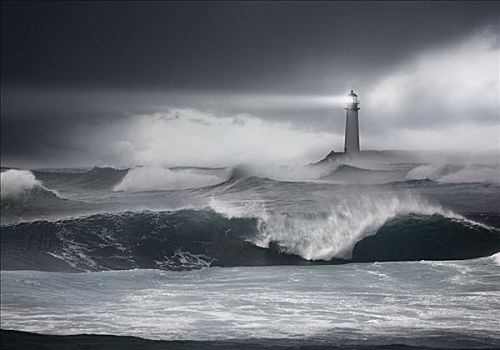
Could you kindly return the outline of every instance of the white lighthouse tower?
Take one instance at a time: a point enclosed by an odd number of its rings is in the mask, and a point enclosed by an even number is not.
[[[310,164],[313,165],[321,165],[333,162],[334,163],[341,163],[353,158],[359,156],[360,152],[359,133],[359,120],[358,122],[359,98],[352,89],[347,97],[345,108],[346,112],[345,137],[344,153],[337,153],[333,150],[324,158],[318,162]]]
[[[346,112],[345,137],[345,146],[344,150],[347,155],[351,156],[355,156],[360,153],[359,136],[359,124],[358,120],[359,100],[358,96],[352,89],[347,96],[347,100],[345,108]]]

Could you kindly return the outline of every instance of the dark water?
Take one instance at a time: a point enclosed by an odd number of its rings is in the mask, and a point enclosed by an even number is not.
[[[2,328],[48,334],[101,334],[131,336],[164,341],[181,341],[184,346],[235,346],[320,346],[354,347],[395,345],[408,347],[487,348],[500,346],[498,323],[500,316],[500,283],[498,261],[500,246],[500,192],[498,167],[488,166],[427,165],[405,163],[308,167],[172,168],[146,167],[131,169],[96,168],[90,169],[53,169],[29,171],[2,169],[1,238],[2,296]],[[6,333],[10,337],[29,339],[29,335]]]
[[[170,270],[186,270],[211,266],[305,265],[354,262],[467,259],[491,255],[500,250],[500,236],[496,230],[439,215],[425,216],[411,214],[389,220],[379,228],[376,235],[365,237],[355,244],[350,259],[306,260],[299,255],[288,254],[286,245],[278,240],[270,242],[268,247],[264,248],[256,245],[253,241],[259,239],[261,227],[257,218],[227,218],[211,210],[184,210],[168,212],[127,212],[116,214],[97,214],[80,218],[55,221],[37,221],[3,227],[1,239],[2,253],[2,266],[6,269],[33,269],[47,271],[97,271],[142,268],[156,268]]]

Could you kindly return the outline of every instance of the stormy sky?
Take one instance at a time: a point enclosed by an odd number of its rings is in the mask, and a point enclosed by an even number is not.
[[[153,164],[172,165],[224,165],[247,161],[311,161],[323,156],[333,148],[341,152],[343,146],[344,116],[342,97],[352,88],[361,98],[360,113],[361,147],[367,149],[445,150],[498,152],[500,133],[500,39],[500,8],[498,2],[139,2],[37,2],[1,2],[1,164],[26,167]]]

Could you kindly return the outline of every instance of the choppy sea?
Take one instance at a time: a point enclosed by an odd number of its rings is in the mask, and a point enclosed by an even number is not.
[[[128,336],[167,341],[231,341],[241,345],[248,341],[263,345],[322,345],[358,347],[397,344],[410,347],[447,348],[500,348],[500,168],[486,165],[443,165],[394,163],[337,165],[212,168],[183,167],[171,168],[158,167],[26,170],[1,168],[1,328],[52,335],[86,334]]]

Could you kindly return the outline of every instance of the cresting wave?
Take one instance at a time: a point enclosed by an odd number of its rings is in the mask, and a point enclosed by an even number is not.
[[[298,165],[257,167],[248,165],[240,165],[233,168],[165,168],[157,166],[139,167],[128,169],[103,168],[81,169],[24,170],[10,169],[1,173],[1,198],[19,199],[34,190],[41,192],[50,192],[54,195],[61,197],[58,193],[77,193],[92,191],[141,192],[146,191],[181,190],[219,185],[244,178],[256,177],[263,181],[267,178],[279,181],[323,181],[344,184],[387,183],[398,181],[430,180],[440,183],[477,183],[496,184],[500,183],[500,171],[499,167],[471,165],[464,166],[446,165],[420,165],[406,172],[401,170],[371,170],[345,165],[328,164],[321,167],[307,167]]]
[[[120,182],[128,171],[128,169],[121,169],[106,167],[95,167],[91,169],[58,169],[34,170],[33,172],[37,179],[40,179],[47,187],[65,190],[108,190]]]
[[[1,198],[15,198],[19,197],[36,188],[43,188],[42,184],[34,175],[31,171],[25,170],[10,169],[0,174],[1,190]]]
[[[362,261],[439,259],[462,259],[490,255],[500,250],[499,241],[500,214],[480,212],[488,217],[471,220],[399,188],[363,188],[317,183],[279,181],[252,176],[255,170],[240,166],[232,169],[180,168],[167,169],[135,168],[131,170],[106,168],[34,171],[9,170],[2,173],[2,218],[11,215],[22,219],[2,221],[2,268],[84,271],[137,268],[190,269],[208,266],[234,266],[292,264],[317,264]],[[177,189],[183,185],[191,188],[201,186],[200,190],[170,193],[113,193],[113,189],[121,191],[142,191],[167,189],[174,184]],[[71,187],[92,200],[86,203],[74,197],[62,198],[44,187],[46,183],[67,195]],[[141,207],[142,202],[149,203],[158,199],[158,211],[122,212]],[[41,221],[59,211],[72,218],[56,221]],[[107,205],[108,197],[122,206],[113,207],[90,202],[95,198]],[[339,167],[339,171],[352,173],[353,168]],[[463,170],[445,169],[443,173],[456,173]],[[31,222],[13,224],[29,216]],[[497,187],[478,185],[493,192]],[[215,184],[211,186],[204,180],[213,178]],[[493,228],[477,222],[487,222]],[[177,211],[164,211],[174,207]],[[177,204],[169,207],[165,203]]]
[[[66,204],[67,200],[64,199],[55,191],[47,189],[34,175],[33,173],[27,170],[18,170],[12,169],[1,173],[1,209],[3,215],[13,214],[17,214],[29,211],[43,210],[48,207],[56,208]]]
[[[282,252],[297,255],[307,260],[352,259],[353,250],[356,244],[363,239],[378,232],[383,225],[390,220],[411,215],[417,215],[425,217],[439,216],[451,221],[470,226],[479,226],[485,229],[491,229],[487,226],[467,219],[451,211],[425,201],[419,197],[409,193],[396,194],[382,194],[360,195],[343,199],[334,203],[324,203],[324,210],[306,212],[302,211],[291,213],[274,212],[258,206],[255,202],[244,203],[239,205],[233,205],[214,200],[209,204],[213,209],[229,218],[240,217],[260,217],[260,234],[252,240],[258,246],[266,248],[277,245]]]
[[[128,212],[117,214],[100,214],[79,218],[52,222],[42,221],[3,226],[1,238],[1,264],[3,270],[29,269],[51,271],[92,271],[143,268],[151,268],[171,270],[188,270],[211,266],[237,266],[327,264],[337,263],[378,261],[463,259],[488,256],[500,250],[500,237],[499,230],[458,217],[443,216],[443,213],[399,214],[383,223],[378,218],[373,225],[359,224],[370,229],[356,239],[346,230],[328,232],[328,228],[335,231],[334,219],[325,218],[327,226],[311,232],[311,239],[306,239],[307,225],[313,225],[312,217],[306,218],[305,223],[299,224],[300,219],[270,219],[250,217],[230,218],[211,210],[183,210],[168,212]]]
[[[157,166],[139,167],[129,170],[123,178],[112,190],[117,191],[133,192],[146,191],[169,190],[180,190],[214,185],[227,180],[228,171],[224,169],[218,170],[194,168],[182,169],[170,169]]]

